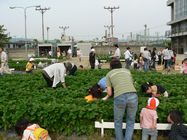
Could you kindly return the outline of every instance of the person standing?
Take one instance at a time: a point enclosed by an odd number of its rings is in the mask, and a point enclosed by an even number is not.
[[[125,68],[129,69],[131,65],[132,61],[132,58],[133,56],[130,51],[130,47],[127,47],[127,48],[124,54],[125,56],[125,60],[126,64]]]
[[[121,55],[121,53],[118,45],[116,44],[114,45],[115,49],[115,52],[113,56],[115,58],[120,59]]]
[[[159,50],[157,54],[158,56],[158,63],[156,64],[161,65],[162,63],[162,50],[163,49]]]
[[[70,46],[67,52],[68,59],[71,59],[72,57],[72,51]]]
[[[7,54],[4,50],[4,48],[0,47],[0,54],[1,58],[0,56],[1,60],[1,65],[0,72],[2,73],[6,73],[10,74],[12,72],[9,70],[8,63],[8,58]]]
[[[164,61],[164,68],[167,69],[168,67],[169,62],[170,58],[170,54],[167,46],[162,52]]]
[[[91,68],[91,69],[95,69],[95,58],[96,60],[95,55],[95,51],[94,47],[91,47],[91,52],[89,54],[89,61]]]
[[[56,88],[57,84],[61,82],[61,83],[64,88],[66,88],[65,79],[66,74],[73,75],[75,74],[73,73],[75,73],[77,69],[76,65],[73,64],[69,62],[64,62],[66,63],[56,63],[48,66],[43,69],[42,74],[47,83],[48,87],[51,87]]]
[[[128,69],[122,68],[122,65],[118,58],[114,58],[110,63],[110,67],[112,70],[108,72],[106,76],[107,92],[108,96],[112,96],[112,87],[114,91],[114,120],[115,130],[116,140],[124,140],[123,131],[122,129],[123,119],[125,111],[126,111],[126,124],[125,140],[132,140],[132,135],[133,137],[135,118],[136,114],[138,105],[138,98],[135,87],[134,87],[131,73]]]
[[[81,48],[77,48],[77,56],[80,63],[81,61],[82,53],[80,49]]]
[[[144,64],[144,70],[146,73],[149,69],[150,65],[150,61],[151,55],[147,48],[144,48],[144,51],[142,53]]]
[[[155,65],[157,55],[156,52],[156,48],[153,48],[153,50],[151,54],[151,58],[152,64],[151,68],[155,69],[156,68]]]
[[[159,100],[157,98],[153,97],[151,98],[149,98],[148,102],[148,106],[147,104],[146,108],[142,108],[140,115],[140,126],[142,129],[142,140],[148,140],[149,136],[151,136],[151,140],[157,140],[158,131],[157,130],[157,119],[158,117],[156,109],[157,108],[159,104]]]

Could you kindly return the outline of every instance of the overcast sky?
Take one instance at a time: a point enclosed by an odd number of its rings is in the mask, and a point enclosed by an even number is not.
[[[97,37],[100,38],[104,35],[105,30],[104,25],[110,25],[110,12],[105,9],[104,10],[104,6],[119,6],[121,9],[114,11],[114,35],[120,38],[124,35],[125,37],[131,33],[129,32],[138,33],[143,33],[145,23],[150,29],[150,33],[154,34],[158,31],[160,35],[164,34],[165,30],[169,30],[169,26],[165,25],[170,21],[170,8],[166,4],[167,0],[0,0],[0,24],[3,24],[12,37],[24,37],[24,16],[23,9],[9,9],[10,6],[20,6],[24,7],[36,5],[41,5],[42,8],[47,7],[52,8],[44,13],[45,35],[46,39],[46,26],[50,27],[49,32],[49,39],[59,39],[62,32],[59,28],[59,26],[69,26],[69,28],[66,32],[67,35],[74,36],[78,40],[92,39]],[[27,34],[28,38],[33,38],[42,39],[42,26],[41,21],[42,17],[41,13],[33,8],[27,8]]]

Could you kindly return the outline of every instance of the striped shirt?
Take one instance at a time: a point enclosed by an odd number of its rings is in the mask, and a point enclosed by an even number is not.
[[[136,90],[133,84],[133,80],[131,74],[129,70],[122,68],[118,69],[114,69],[112,70],[108,73],[107,73],[106,77],[106,81],[107,87],[113,87],[114,89],[114,97],[116,97],[125,93],[134,92],[136,92]]]

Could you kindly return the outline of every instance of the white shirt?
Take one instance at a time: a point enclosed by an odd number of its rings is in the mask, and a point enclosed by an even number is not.
[[[129,50],[126,50],[124,54],[125,55],[125,59],[131,59],[132,55]]]
[[[171,57],[170,53],[168,49],[164,49],[162,53],[163,55],[164,60],[168,60],[172,58]]]
[[[53,64],[43,69],[44,70],[45,70],[47,74],[48,74],[50,78],[54,77],[53,82],[53,83],[52,87],[56,87],[56,86],[59,82],[64,83],[65,81],[66,67],[65,69],[64,63],[57,63]]]
[[[142,54],[143,57],[150,60],[151,59],[151,55],[149,51],[147,50],[145,51],[143,51]]]
[[[70,49],[69,48],[67,53],[69,54],[72,54],[72,50]]]
[[[4,63],[8,61],[8,58],[6,52],[2,51],[1,54],[1,63]]]
[[[77,55],[80,56],[82,55],[81,50],[77,50]]]
[[[114,56],[115,57],[119,57],[119,59],[121,55],[120,50],[118,47],[115,51]]]

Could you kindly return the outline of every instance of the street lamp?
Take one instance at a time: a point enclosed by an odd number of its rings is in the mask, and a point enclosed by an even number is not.
[[[26,39],[27,41],[27,21],[26,23],[27,16],[26,12],[28,8],[32,8],[33,7],[37,8],[41,6],[40,5],[37,5],[33,6],[22,7],[18,6],[10,7],[8,8],[13,9],[19,8],[24,10],[24,16],[25,30],[25,43],[26,55],[28,53],[27,50]]]

